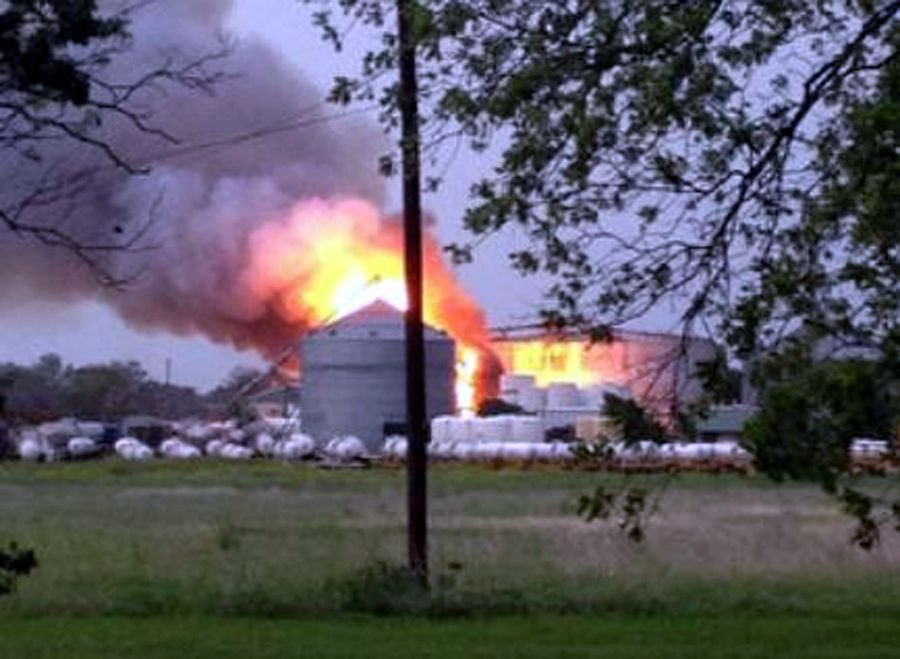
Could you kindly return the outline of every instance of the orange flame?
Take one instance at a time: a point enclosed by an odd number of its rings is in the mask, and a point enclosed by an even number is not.
[[[558,339],[546,337],[542,338],[499,340],[492,345],[493,350],[506,372],[534,376],[536,386],[544,387],[557,382],[571,383],[583,387],[605,382],[611,382],[628,385],[639,371],[638,366],[642,364],[659,364],[659,358],[654,359],[644,344],[631,343],[620,341],[594,344],[578,339]]]
[[[310,200],[297,205],[286,219],[265,224],[251,236],[252,263],[248,273],[250,288],[255,299],[265,299],[276,305],[278,314],[306,329],[330,323],[378,299],[385,301],[403,311],[407,306],[402,254],[403,236],[399,223],[382,217],[374,206],[361,200],[322,201]],[[487,326],[482,311],[456,280],[444,261],[437,240],[426,231],[424,250],[424,319],[428,325],[446,332],[457,342],[457,368],[456,397],[458,410],[471,410],[486,396],[485,371],[491,361]]]
[[[590,346],[582,341],[556,341],[548,339],[530,340],[505,343],[501,342],[497,347],[501,359],[509,372],[534,376],[536,386],[545,387],[554,382],[565,382],[583,386],[596,384],[600,378],[596,368],[590,361]]]

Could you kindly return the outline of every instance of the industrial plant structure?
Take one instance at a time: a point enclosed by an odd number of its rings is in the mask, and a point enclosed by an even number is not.
[[[404,325],[402,312],[383,302],[377,301],[304,337],[300,342],[301,379],[300,404],[304,432],[321,441],[344,435],[359,437],[372,452],[380,448],[386,427],[402,428],[406,412]],[[443,332],[425,327],[427,408],[430,417],[454,413],[455,350],[453,341]]]
[[[636,399],[664,417],[699,399],[703,392],[697,373],[699,364],[713,360],[717,354],[715,344],[709,339],[668,334],[625,330],[616,330],[609,341],[591,341],[585,336],[574,333],[548,333],[537,325],[494,330],[492,345],[505,373],[517,376],[530,376],[538,392],[558,383],[566,383],[587,389],[601,384],[628,391]]]
[[[541,418],[547,428],[572,426],[600,414],[605,392],[632,397],[665,419],[701,397],[703,391],[697,372],[699,364],[715,359],[717,347],[708,339],[669,334],[616,330],[609,341],[593,342],[576,333],[549,333],[538,326],[495,329],[490,346],[504,370],[499,385],[500,397]],[[403,434],[406,408],[404,331],[403,312],[382,301],[377,301],[303,337],[300,342],[301,384],[299,398],[303,431],[322,443],[340,435],[359,437],[369,450],[378,450],[386,434]],[[458,413],[454,394],[459,374],[457,348],[449,335],[429,327],[426,331],[427,416],[431,418]]]

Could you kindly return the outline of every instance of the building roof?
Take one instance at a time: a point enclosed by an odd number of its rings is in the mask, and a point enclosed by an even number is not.
[[[311,337],[351,339],[403,339],[405,335],[404,312],[381,300],[376,300],[370,304],[339,319],[308,335]],[[448,336],[443,332],[432,327],[425,325],[425,340],[449,340]]]
[[[564,329],[557,331],[548,330],[544,324],[538,323],[526,324],[491,328],[492,342],[510,342],[534,340],[575,341],[584,341],[588,337],[585,333],[577,329]],[[711,338],[694,335],[684,335],[677,333],[654,332],[641,330],[618,328],[611,328],[611,341],[660,341],[685,340],[691,342],[704,342],[714,346],[714,342]]]

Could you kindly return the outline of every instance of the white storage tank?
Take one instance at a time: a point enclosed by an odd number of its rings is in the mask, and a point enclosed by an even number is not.
[[[219,457],[229,460],[250,460],[253,456],[253,450],[238,444],[226,443],[219,449]]]
[[[428,450],[429,457],[440,460],[452,459],[455,453],[456,444],[448,441],[444,441],[440,442],[433,442],[429,445]]]
[[[82,458],[94,456],[100,453],[100,447],[94,440],[88,437],[74,437],[67,442],[67,453],[73,458]]]
[[[301,380],[300,399],[304,431],[321,443],[331,437],[348,435],[360,438],[370,453],[380,450],[386,426],[403,424],[406,416],[405,338],[403,313],[381,301],[372,304],[304,337],[300,343]],[[455,354],[453,341],[443,332],[426,327],[425,337],[427,399],[426,410],[429,417],[451,414],[454,409]]]
[[[478,459],[486,461],[490,461],[502,459],[503,455],[503,448],[506,443],[500,442],[487,442],[478,446]]]
[[[528,443],[516,442],[509,442],[502,445],[502,457],[504,460],[515,461],[524,461],[532,459],[532,445]]]
[[[547,409],[573,408],[582,406],[582,402],[581,393],[575,384],[567,382],[555,382],[549,384],[547,388],[547,396],[546,405]]]
[[[35,435],[24,438],[19,445],[18,450],[21,460],[37,462],[45,458],[46,453],[39,436]]]
[[[575,456],[572,445],[564,442],[552,442],[548,444],[551,448],[551,459],[556,460],[573,460]]]
[[[471,441],[482,443],[487,442],[504,442],[508,441],[511,433],[511,417],[504,415],[489,417],[470,419],[471,429]]]
[[[200,451],[194,446],[183,441],[175,436],[160,443],[159,450],[164,457],[172,459],[193,459],[201,457]]]
[[[146,461],[153,458],[153,451],[149,447],[139,440],[133,437],[123,437],[116,441],[114,445],[115,452],[123,459],[131,461]]]
[[[521,405],[522,396],[527,391],[535,391],[535,379],[533,375],[510,374],[502,374],[500,380],[500,397],[508,402]]]
[[[536,443],[544,441],[544,421],[539,417],[519,415],[511,418],[509,441],[520,443]]]
[[[313,439],[307,435],[302,433],[293,433],[286,439],[276,441],[272,448],[272,456],[277,459],[282,460],[301,460],[312,456],[315,451],[315,443]]]
[[[441,443],[450,441],[451,434],[451,427],[454,421],[454,417],[445,415],[434,417],[431,422],[431,443]]]
[[[477,420],[473,418],[467,418],[453,417],[448,425],[448,435],[447,440],[452,443],[467,443],[473,441],[474,429],[474,422]]]
[[[543,411],[547,404],[547,390],[542,388],[533,387],[522,390],[516,402],[525,412],[535,413],[539,413]]]
[[[366,452],[366,448],[363,442],[359,438],[352,436],[341,436],[331,439],[325,446],[325,453],[331,458],[344,461],[351,461],[363,457]]]

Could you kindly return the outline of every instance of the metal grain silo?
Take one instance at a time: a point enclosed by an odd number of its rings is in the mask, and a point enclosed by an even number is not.
[[[299,344],[302,373],[300,403],[304,431],[321,443],[336,435],[355,435],[364,441],[368,450],[378,450],[386,424],[403,424],[406,414],[404,325],[402,312],[382,302],[376,302],[304,337]],[[425,327],[427,410],[428,417],[452,413],[455,407],[454,394],[455,358],[453,341],[443,332]]]

